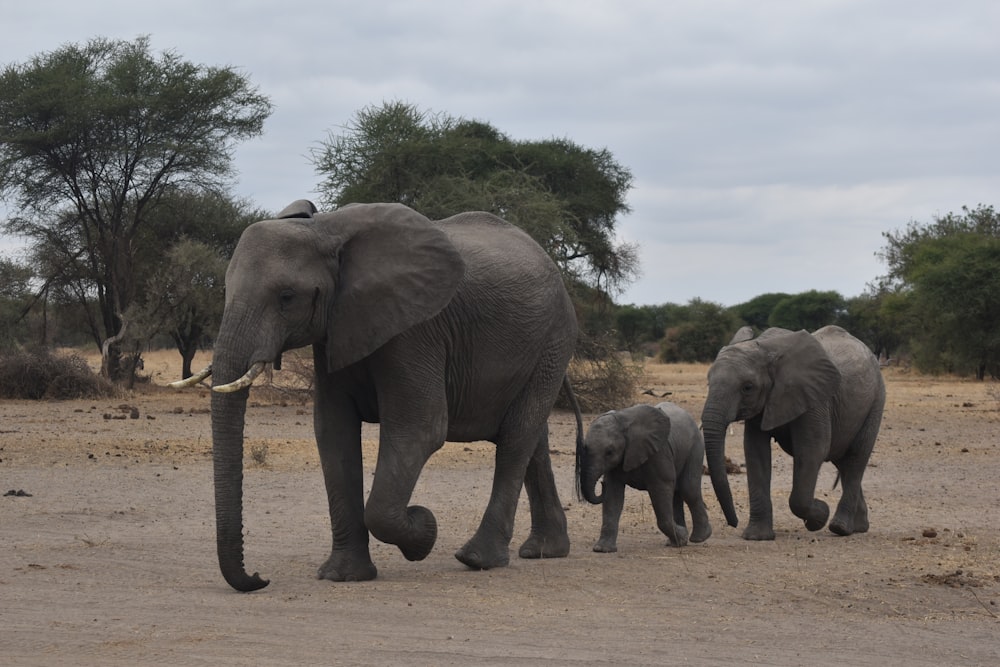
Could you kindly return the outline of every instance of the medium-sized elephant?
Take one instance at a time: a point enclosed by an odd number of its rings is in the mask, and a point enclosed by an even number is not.
[[[705,541],[712,532],[701,490],[705,446],[700,430],[691,415],[674,403],[664,402],[654,407],[643,404],[605,413],[593,421],[580,448],[577,470],[581,489],[585,499],[594,504],[603,503],[601,535],[592,550],[599,552],[615,552],[626,485],[649,493],[659,528],[675,547]],[[689,537],[684,518],[683,503],[688,505],[692,518],[692,528]],[[595,495],[595,485],[603,475],[603,490],[601,496]]]
[[[833,461],[842,483],[842,497],[828,528],[840,536],[869,530],[867,505],[860,485],[879,431],[885,400],[885,387],[877,359],[868,347],[839,326],[828,326],[811,333],[770,327],[755,339],[747,326],[720,352],[708,372],[709,389],[702,416],[707,462],[715,491],[730,526],[738,525],[725,468],[724,446],[727,426],[733,421],[744,420],[744,440],[751,519],[742,536],[749,540],[774,540],[771,488],[771,438],[794,459],[789,507],[811,532],[823,528],[829,517],[829,506],[814,496],[818,474],[823,461]]]

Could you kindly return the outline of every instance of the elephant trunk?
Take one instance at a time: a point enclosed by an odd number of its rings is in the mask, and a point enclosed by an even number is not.
[[[595,493],[595,487],[602,476],[604,471],[601,468],[599,460],[595,462],[585,446],[580,446],[579,451],[577,465],[577,473],[579,488],[585,500],[592,504],[601,504],[603,501],[603,490],[601,494]]]
[[[725,445],[726,431],[731,420],[721,417],[707,403],[702,416],[703,433],[706,451],[706,459],[714,491],[724,513],[727,523],[735,528],[738,524],[738,518],[736,514],[726,468],[725,453]]]
[[[235,392],[224,394],[213,392],[211,416],[212,424],[214,479],[218,560],[223,577],[235,589],[242,592],[254,591],[267,585],[268,581],[260,578],[258,574],[248,575],[243,562],[243,451],[243,439],[246,403],[249,389],[245,388]],[[232,364],[219,365],[217,358],[213,372],[214,385],[229,383],[239,377],[243,372],[233,369]]]

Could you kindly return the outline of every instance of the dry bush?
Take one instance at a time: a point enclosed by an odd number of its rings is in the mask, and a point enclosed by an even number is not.
[[[589,413],[597,413],[633,404],[637,384],[643,375],[642,365],[629,361],[625,361],[617,355],[600,359],[574,359],[568,371],[573,390],[582,412]],[[557,406],[561,408],[571,408],[561,393]]]
[[[111,397],[117,393],[112,384],[93,372],[83,358],[73,353],[55,353],[50,350],[41,348],[32,350],[20,349],[0,354],[0,398],[13,399],[69,399]]]
[[[310,347],[286,352],[282,356],[282,370],[275,373],[271,367],[253,384],[254,399],[259,402],[286,403],[290,400],[300,403],[304,403],[311,399],[314,382],[314,371]]]
[[[582,412],[595,413],[630,405],[634,402],[636,388],[644,373],[642,364],[634,362],[629,355],[615,351],[611,337],[594,338],[586,337],[580,340],[575,358],[571,361],[568,373],[574,393]],[[563,391],[555,405],[560,408],[572,409]]]

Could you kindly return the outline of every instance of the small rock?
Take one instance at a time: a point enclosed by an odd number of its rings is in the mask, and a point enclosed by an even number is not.
[[[936,530],[932,528],[928,528],[923,530],[922,535],[925,538],[936,538],[938,534]]]

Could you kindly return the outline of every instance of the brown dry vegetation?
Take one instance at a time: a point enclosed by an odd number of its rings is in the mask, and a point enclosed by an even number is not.
[[[665,547],[645,495],[629,491],[617,555],[590,552],[600,527],[600,510],[573,498],[573,417],[562,411],[551,415],[553,459],[574,545],[569,558],[550,561],[513,560],[509,569],[468,572],[451,555],[473,533],[490,491],[492,447],[483,443],[446,445],[427,465],[413,499],[436,512],[439,542],[425,562],[408,563],[393,546],[371,543],[380,578],[368,583],[336,584],[312,578],[330,545],[324,491],[312,440],[311,407],[301,393],[257,389],[248,413],[246,493],[247,567],[271,579],[271,586],[253,595],[236,594],[222,582],[215,563],[207,389],[176,391],[162,387],[178,373],[178,355],[158,352],[145,361],[153,383],[125,397],[79,401],[0,401],[0,493],[15,492],[0,499],[0,650],[5,664],[70,665],[547,664],[1000,665],[1000,452],[997,445],[1000,397],[995,384],[914,375],[887,368],[889,398],[881,434],[865,481],[872,531],[847,538],[807,532],[786,508],[792,461],[778,450],[774,456],[775,542],[747,543],[725,524],[706,478],[704,488],[715,532],[705,544],[676,549]],[[706,389],[706,365],[649,365],[633,402],[659,402],[662,394],[699,416]],[[821,474],[819,496],[837,502],[832,465]],[[745,476],[731,477],[741,519],[747,520]],[[365,427],[365,463],[372,472],[378,427]],[[513,547],[527,535],[529,513],[522,497]],[[727,452],[736,462],[743,461],[737,424]]]

